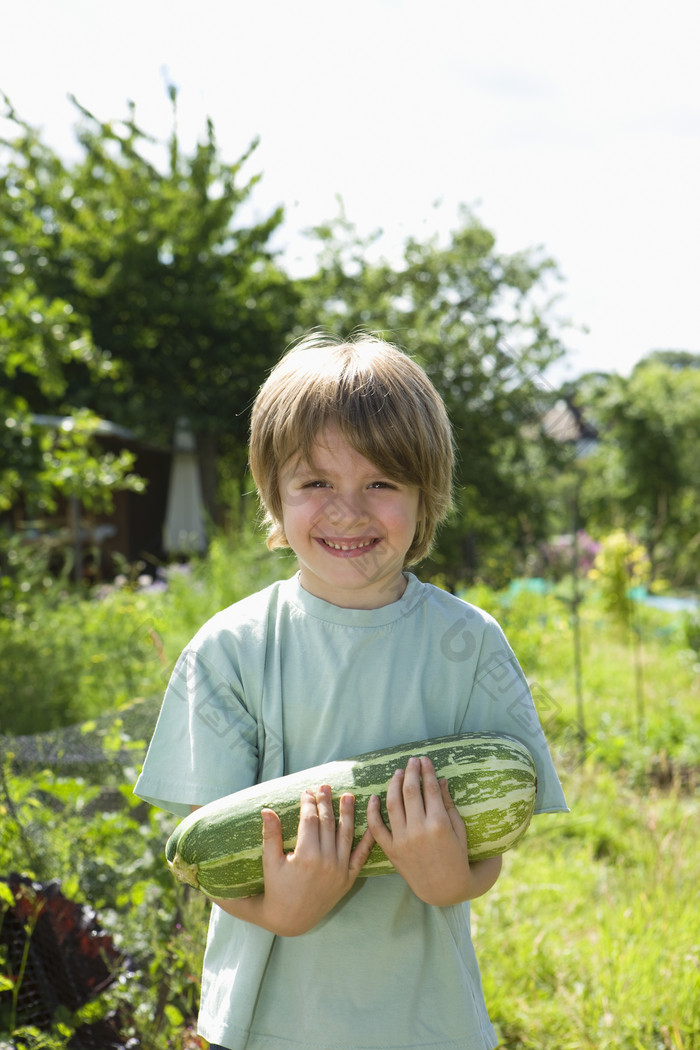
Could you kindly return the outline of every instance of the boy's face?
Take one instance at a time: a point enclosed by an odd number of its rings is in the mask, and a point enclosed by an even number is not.
[[[320,432],[312,448],[311,464],[293,457],[282,470],[280,480],[284,532],[300,564],[300,583],[308,592],[338,606],[350,608],[377,608],[398,600],[405,590],[406,580],[402,571],[405,556],[414,539],[421,501],[418,487],[397,482],[383,474],[368,460],[353,449],[335,428],[330,427]]]

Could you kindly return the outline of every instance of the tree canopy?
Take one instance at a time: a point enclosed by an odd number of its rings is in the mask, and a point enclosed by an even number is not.
[[[242,175],[257,143],[233,164],[221,160],[212,124],[190,156],[180,148],[175,117],[162,171],[149,156],[158,145],[138,127],[133,107],[125,121],[104,123],[75,102],[80,118],[78,134],[82,157],[67,165],[10,109],[16,136],[5,143],[0,208],[0,286],[14,306],[12,366],[8,373],[10,393],[37,411],[70,412],[73,407],[86,408],[149,439],[169,445],[177,418],[186,417],[212,462],[217,441],[233,453],[245,449],[248,406],[267,369],[276,358],[292,321],[293,286],[276,263],[268,241],[283,218],[280,208],[261,221],[245,225],[237,214],[260,177]],[[42,354],[51,361],[52,383],[37,376],[37,360]],[[56,321],[86,335],[69,340]],[[39,333],[32,318],[47,317]],[[32,297],[46,309],[31,309]]]

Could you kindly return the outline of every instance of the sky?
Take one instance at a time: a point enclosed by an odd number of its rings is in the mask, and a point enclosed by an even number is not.
[[[552,316],[570,323],[561,332],[568,353],[557,369],[557,381],[592,370],[626,373],[654,348],[700,351],[700,6],[696,0],[478,0],[268,0],[122,0],[114,5],[92,0],[0,0],[0,87],[22,119],[42,129],[44,140],[67,159],[77,155],[74,130],[78,115],[69,94],[102,120],[123,118],[132,100],[141,128],[166,140],[173,124],[166,84],[178,87],[178,130],[185,149],[203,136],[210,116],[223,159],[234,162],[257,136],[261,140],[244,173],[262,173],[250,206],[261,217],[282,203],[287,216],[278,241],[290,270],[311,266],[311,243],[302,231],[344,212],[363,234],[382,229],[379,248],[392,259],[408,236],[446,238],[464,204],[494,233],[498,252],[537,250],[555,260],[560,274]]]

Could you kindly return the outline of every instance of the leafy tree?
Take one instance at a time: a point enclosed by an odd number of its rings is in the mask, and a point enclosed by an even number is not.
[[[184,153],[177,138],[176,91],[170,90],[174,111],[173,130],[167,144],[156,143],[138,127],[133,106],[124,121],[103,122],[73,100],[79,113],[78,140],[83,154],[76,163],[64,164],[10,108],[9,117],[18,134],[5,146],[8,156],[0,205],[0,282],[18,295],[31,284],[48,304],[67,304],[84,323],[103,367],[98,373],[76,354],[63,363],[66,400],[128,427],[150,440],[169,444],[177,418],[187,416],[196,435],[203,463],[206,495],[213,507],[216,446],[234,457],[241,474],[245,463],[248,406],[269,365],[276,359],[284,340],[294,302],[292,285],[276,264],[268,242],[283,217],[280,208],[261,221],[245,226],[238,217],[260,176],[241,177],[257,142],[234,164],[220,158],[212,123],[190,156]],[[14,391],[36,410],[56,406],[56,391],[21,390],[20,376],[13,378]]]
[[[697,562],[700,543],[700,465],[697,454],[700,438],[700,355],[654,353],[640,361],[628,378],[614,375],[581,381],[579,399],[587,398],[601,430],[601,445],[586,463],[586,478],[582,492],[589,521],[605,531],[613,524],[636,534],[649,552],[654,576],[665,573],[678,583],[697,582]]]
[[[77,498],[87,506],[104,508],[110,505],[112,491],[122,488],[140,489],[142,480],[131,472],[134,457],[129,453],[99,453],[91,439],[100,421],[88,410],[70,410],[64,404],[62,411],[68,415],[48,425],[37,417],[36,410],[62,401],[67,389],[66,371],[72,363],[79,362],[92,376],[101,376],[105,364],[93,346],[83,322],[66,302],[56,299],[48,301],[40,295],[30,277],[22,286],[4,288],[0,308],[0,370],[4,377],[0,390],[0,513],[9,510],[21,495],[30,509],[38,512],[55,509],[57,494]]]
[[[302,286],[301,327],[317,325],[342,333],[357,329],[380,331],[416,355],[443,396],[455,428],[458,455],[457,510],[451,525],[444,531],[434,561],[453,581],[484,574],[493,582],[504,582],[520,564],[527,548],[546,529],[547,509],[546,480],[550,464],[563,451],[541,434],[540,418],[554,394],[543,376],[548,366],[565,352],[549,318],[552,304],[547,297],[549,279],[557,276],[553,262],[536,251],[505,255],[497,251],[494,236],[466,209],[445,244],[436,237],[423,242],[408,238],[398,265],[376,257],[381,234],[362,239],[345,216],[312,231],[319,244],[318,269]]]
[[[691,369],[700,369],[700,354],[689,352],[691,351],[668,349],[660,349],[652,351],[648,354],[635,366],[635,370],[646,365],[654,363],[660,363],[674,370]]]

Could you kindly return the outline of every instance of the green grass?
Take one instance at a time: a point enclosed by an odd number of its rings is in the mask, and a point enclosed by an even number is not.
[[[684,1048],[700,1048],[700,914],[698,892],[700,798],[652,791],[643,796],[622,786],[619,778],[591,763],[564,779],[571,815],[538,815],[524,844],[507,858],[503,875],[492,892],[474,905],[474,936],[483,971],[486,1000],[505,1049],[554,1047],[558,1050]]]

